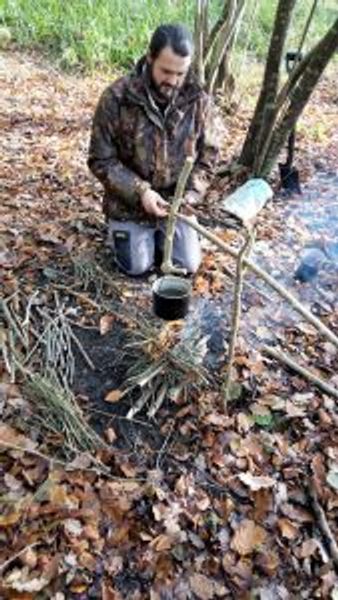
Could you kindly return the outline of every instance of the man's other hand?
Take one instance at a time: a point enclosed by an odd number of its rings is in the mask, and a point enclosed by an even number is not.
[[[192,190],[185,193],[184,200],[186,206],[193,206],[199,203],[200,199],[200,194],[197,192]]]
[[[167,216],[168,212],[168,204],[156,191],[149,189],[142,194],[141,198],[141,202],[144,209],[146,213],[160,218]]]

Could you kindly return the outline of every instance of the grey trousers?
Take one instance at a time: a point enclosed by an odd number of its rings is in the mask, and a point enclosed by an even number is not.
[[[114,257],[117,264],[123,271],[130,275],[140,275],[148,271],[154,266],[155,254],[155,245],[157,245],[159,250],[163,251],[165,232],[165,222],[160,222],[156,228],[148,225],[143,225],[130,221],[120,221],[110,220],[108,223],[108,232],[107,245],[113,249]],[[175,230],[173,246],[173,263],[176,265],[186,269],[189,273],[195,273],[201,262],[201,249],[198,234],[196,231],[184,223],[177,221]]]

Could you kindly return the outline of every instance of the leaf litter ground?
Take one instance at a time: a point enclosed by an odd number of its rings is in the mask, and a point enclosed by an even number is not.
[[[154,423],[142,414],[130,421],[125,418],[131,398],[108,402],[123,383],[135,355],[124,350],[132,322],[141,314],[151,321],[149,279],[130,280],[113,270],[104,245],[99,186],[90,178],[85,165],[91,116],[99,94],[108,81],[106,77],[84,78],[63,75],[34,57],[10,52],[1,58],[1,71],[7,90],[1,101],[2,147],[1,255],[6,298],[18,289],[29,298],[38,288],[41,307],[49,305],[56,291],[70,312],[80,342],[94,364],[93,371],[76,348],[74,390],[80,405],[110,446],[99,454],[111,476],[95,472],[85,452],[76,456],[68,467],[45,457],[59,455],[62,439],[42,436],[38,423],[31,427],[33,408],[20,382],[11,384],[5,370],[0,398],[2,450],[0,456],[1,481],[0,560],[2,597],[7,598],[199,599],[220,598],[335,598],[338,582],[327,538],[323,535],[311,503],[308,485],[314,489],[333,533],[337,537],[337,412],[333,400],[319,393],[300,378],[263,358],[260,344],[276,340],[337,385],[335,348],[323,340],[249,275],[243,303],[244,311],[236,359],[237,385],[226,415],[222,413],[218,384],[225,364],[231,302],[231,285],[221,271],[222,265],[232,266],[229,260],[206,247],[203,265],[194,282],[193,307],[185,324],[186,331],[197,322],[208,337],[207,367],[215,374],[215,383],[200,393],[164,404]],[[299,126],[299,166],[308,179],[302,198],[278,199],[259,216],[254,258],[290,287],[337,331],[337,265],[324,262],[315,281],[300,285],[292,277],[307,243],[337,242],[337,96],[330,78],[324,78]],[[249,112],[248,106],[242,105],[226,120],[225,157],[239,149]],[[100,283],[91,263],[98,264],[111,279]],[[224,239],[237,245],[233,232],[223,232]],[[225,179],[219,185],[226,191],[230,183]]]

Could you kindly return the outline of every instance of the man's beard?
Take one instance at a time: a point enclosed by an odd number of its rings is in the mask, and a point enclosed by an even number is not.
[[[176,96],[177,92],[177,88],[167,84],[163,84],[159,85],[155,84],[155,88],[156,88],[158,94],[163,97],[163,99],[167,100],[168,102],[170,101]]]
[[[176,97],[178,92],[178,88],[167,84],[161,83],[163,84],[158,85],[155,81],[153,77],[151,67],[149,70],[151,86],[155,94],[158,101],[162,104],[168,104],[173,101]]]

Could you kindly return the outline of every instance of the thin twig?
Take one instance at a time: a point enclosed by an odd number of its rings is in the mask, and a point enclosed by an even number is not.
[[[154,401],[151,405],[148,411],[148,417],[150,418],[154,418],[156,414],[161,407],[164,401],[167,394],[168,389],[168,385],[165,381],[161,386],[158,392]]]
[[[338,546],[335,538],[331,530],[329,525],[324,511],[318,500],[317,494],[315,489],[313,485],[309,484],[307,488],[311,501],[313,511],[318,521],[319,528],[327,541],[331,557],[336,569],[338,569]]]
[[[16,383],[16,372],[18,364],[18,362],[16,358],[14,337],[12,328],[8,332],[8,340],[10,352],[11,375],[11,383]]]
[[[136,375],[127,379],[126,384],[125,383],[127,389],[134,387],[143,387],[148,384],[155,377],[161,373],[164,369],[164,365],[161,361],[159,363],[152,365],[147,369],[140,375]]]
[[[57,284],[53,283],[53,287],[57,289],[65,291],[67,293],[90,305],[98,311],[101,311],[102,307],[96,302],[84,294],[73,290],[66,286],[61,284]]]
[[[20,340],[25,348],[27,348],[27,341],[16,323],[14,318],[13,317],[7,304],[5,300],[1,300],[1,306],[6,320],[8,324],[16,334],[17,336]]]
[[[70,335],[73,340],[77,346],[84,359],[90,368],[90,369],[94,371],[97,369],[96,368],[93,362],[85,350],[75,334],[74,333],[70,327]]]
[[[58,464],[64,467],[67,467],[67,463],[59,459],[50,457],[39,451],[34,449],[25,447],[4,441],[0,440],[0,446],[7,449],[27,453],[40,458],[46,461],[52,466],[54,464]]]
[[[106,477],[115,481],[140,481],[140,479],[126,478],[115,476],[109,473],[108,467],[95,458],[94,456],[90,455],[90,459],[95,466],[91,467],[84,467],[78,466],[72,467],[71,464],[57,458],[53,458],[37,450],[29,448],[3,441],[0,438],[0,452],[2,447],[6,449],[30,454],[38,457],[46,461],[52,467],[55,465],[60,465],[68,471],[81,471],[92,472],[106,476]],[[76,455],[76,449],[72,448],[73,451]]]
[[[1,347],[3,358],[5,365],[5,367],[7,371],[11,378],[12,380],[12,368],[10,360],[6,343],[3,341],[1,345]]]
[[[85,330],[87,330],[99,332],[99,328],[97,326],[93,325],[88,325],[81,323],[78,322],[72,319],[67,316],[67,319],[69,323],[78,328]]]
[[[156,461],[156,469],[160,469],[162,459],[164,452],[165,452],[174,429],[175,424],[175,420],[173,420],[169,427],[169,430],[164,441],[158,453]]]
[[[6,569],[10,564],[16,560],[23,554],[28,550],[32,549],[38,545],[40,545],[45,542],[35,542],[26,546],[16,553],[10,557],[4,562],[0,565],[0,573]]]
[[[111,419],[109,420],[111,421],[126,420],[131,421],[136,424],[149,428],[153,428],[153,425],[147,422],[140,419],[128,418],[128,415],[124,416],[125,415],[119,415],[98,409],[92,408],[87,409],[92,413],[96,413],[101,414]]]
[[[148,401],[153,395],[156,388],[152,383],[152,387],[146,389],[138,400],[134,405],[128,412],[126,416],[128,420],[132,420],[136,414],[140,412],[146,404]]]
[[[303,367],[296,362],[288,355],[280,350],[273,348],[269,346],[263,346],[263,352],[268,355],[277,360],[283,363],[309,381],[324,392],[338,399],[338,390],[320,378],[304,367]]]

